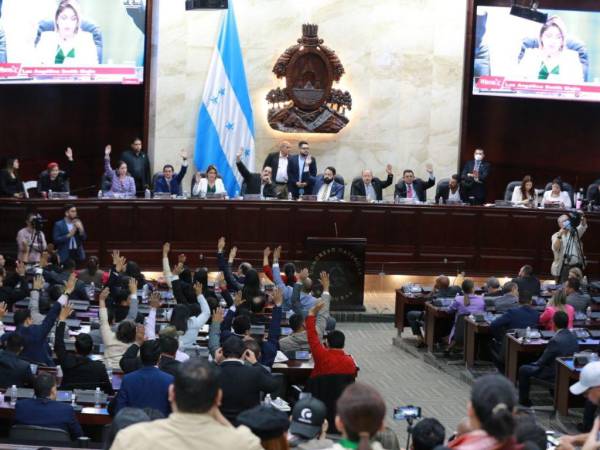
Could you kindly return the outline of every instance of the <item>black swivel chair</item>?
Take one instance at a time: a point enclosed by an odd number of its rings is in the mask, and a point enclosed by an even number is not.
[[[512,181],[507,184],[506,190],[505,188],[504,199],[506,201],[511,201],[513,193],[516,187],[521,185],[523,181]]]
[[[9,435],[9,439],[11,443],[26,445],[29,444],[42,444],[45,446],[50,443],[54,444],[55,443],[61,444],[68,443],[72,443],[70,435],[67,431],[60,429],[28,425],[13,425],[10,430]]]
[[[346,185],[345,184],[344,178],[340,175],[335,175],[334,177],[334,181],[342,185]]]
[[[450,179],[448,178],[441,178],[437,183],[436,187],[435,202],[438,203],[440,198],[442,197],[441,192],[442,189],[449,189],[449,183]]]
[[[586,199],[589,201],[593,196],[596,191],[598,191],[598,184],[595,183],[588,186],[586,194]]]

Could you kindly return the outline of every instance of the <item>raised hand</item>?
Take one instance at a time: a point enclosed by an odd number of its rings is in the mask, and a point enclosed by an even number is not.
[[[183,161],[186,161],[188,158],[188,153],[185,149],[181,149],[180,154],[181,157]]]
[[[77,281],[75,273],[71,273],[66,283],[65,289],[64,290],[64,294],[69,295],[73,292]]]
[[[106,301],[110,293],[110,292],[109,288],[105,288],[100,292],[99,297],[99,304],[100,308],[106,308]]]
[[[116,267],[116,271],[119,273],[121,273],[125,271],[126,263],[127,262],[125,257],[119,257],[117,261]]]
[[[236,154],[236,161],[239,162],[241,161],[242,156],[244,152],[244,151],[243,147],[240,147],[240,149]]]
[[[118,263],[120,257],[120,253],[119,250],[113,250],[112,255],[112,264],[116,266]]]
[[[158,291],[154,291],[151,295],[149,300],[149,304],[152,309],[159,309],[161,305],[161,296],[159,292]]]
[[[199,282],[195,282],[197,283],[194,283],[193,287],[195,294],[197,297],[201,295],[203,292],[203,284]]]
[[[165,242],[163,245],[162,250],[163,258],[166,257],[168,257],[170,250],[170,244],[169,242]]]
[[[213,313],[212,316],[212,323],[218,324],[223,322],[224,316],[224,309],[221,307],[217,307]]]
[[[109,158],[111,154],[112,149],[111,145],[107,145],[104,152],[105,154],[105,158]]]
[[[273,254],[273,262],[274,264],[279,262],[279,259],[281,254],[282,248],[281,246],[277,246],[274,251]]]
[[[226,241],[224,237],[220,237],[218,241],[218,246],[217,244],[218,251],[219,253],[223,252],[224,249],[226,244]]]
[[[391,164],[387,164],[386,167],[386,172],[388,175],[393,174],[392,166]]]
[[[179,276],[183,271],[184,270],[184,266],[182,263],[178,263],[172,270],[173,275]]]
[[[429,163],[428,162],[425,166],[427,172],[429,173],[433,173],[433,164]]]
[[[21,277],[24,277],[26,273],[26,267],[25,263],[21,261],[17,261],[16,264],[15,272]]]
[[[44,280],[42,276],[40,275],[36,275],[33,280],[32,287],[33,290],[40,290],[42,289],[44,284]]]
[[[131,295],[137,295],[138,285],[137,279],[133,278],[135,277],[130,277],[129,279],[128,286],[130,294]]]
[[[67,304],[68,305],[63,306],[60,311],[58,320],[61,321],[66,321],[73,311],[74,310],[71,305]]]
[[[66,156],[69,161],[73,161],[73,152],[71,148],[69,147],[66,148],[65,154]]]
[[[323,291],[329,291],[330,283],[330,279],[329,275],[326,271],[322,271],[320,274],[320,281],[323,287]]]
[[[229,257],[229,261],[231,264],[235,258],[237,254],[237,248],[238,247],[234,246],[230,249]]]
[[[283,301],[283,290],[276,287],[274,288],[272,297],[274,304],[278,307],[282,305]]]
[[[263,251],[263,258],[268,258],[270,256],[271,252],[271,250],[269,246],[267,246]]]

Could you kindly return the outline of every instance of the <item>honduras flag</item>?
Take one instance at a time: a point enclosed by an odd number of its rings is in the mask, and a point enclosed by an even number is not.
[[[236,154],[243,148],[242,160],[250,171],[254,172],[255,137],[253,117],[234,12],[233,1],[230,0],[227,15],[222,22],[217,45],[214,51],[204,91],[198,119],[194,161],[198,170],[205,171],[209,164],[213,164],[217,167],[229,196],[239,195],[242,179],[236,167]]]

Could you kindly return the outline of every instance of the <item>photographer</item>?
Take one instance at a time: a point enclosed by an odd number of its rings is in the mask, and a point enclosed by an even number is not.
[[[16,238],[18,249],[18,260],[25,263],[34,264],[39,263],[42,252],[46,249],[47,246],[45,236],[42,230],[44,221],[40,215],[36,213],[28,213],[25,221],[26,227],[25,227],[18,231]]]
[[[582,244],[580,239],[587,229],[587,221],[583,214],[578,212],[574,212],[567,215],[561,215],[558,219],[559,231],[553,234],[551,239],[554,258],[551,268],[552,275],[556,277],[558,283],[564,282],[568,277],[569,269],[573,267],[585,268],[585,259]]]

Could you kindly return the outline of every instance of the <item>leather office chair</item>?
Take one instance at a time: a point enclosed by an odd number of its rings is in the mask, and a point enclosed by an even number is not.
[[[586,199],[589,200],[590,200],[593,195],[598,189],[598,184],[594,183],[594,184],[589,185],[586,192]]]
[[[46,445],[51,442],[54,443],[72,443],[71,438],[69,433],[62,429],[53,428],[28,425],[13,425],[10,430],[9,434],[9,438],[11,442],[22,444],[42,444]]]
[[[441,178],[437,183],[436,187],[435,202],[439,202],[439,198],[441,197],[441,191],[442,189],[446,189],[448,188],[450,179],[448,178]]]
[[[335,175],[333,180],[342,185],[346,185],[345,184],[344,178],[340,175]]]
[[[512,197],[512,195],[516,187],[521,185],[522,181],[512,181],[507,184],[506,190],[505,188],[504,199],[506,201],[511,201]]]

